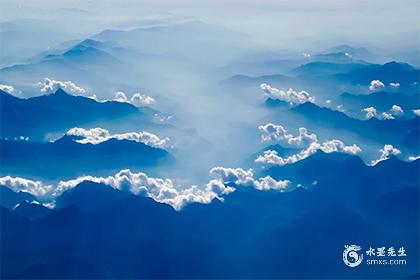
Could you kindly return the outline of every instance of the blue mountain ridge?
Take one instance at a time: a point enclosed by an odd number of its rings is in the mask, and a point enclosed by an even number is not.
[[[156,202],[151,199],[125,193],[100,184],[85,182],[61,195],[57,201],[57,208],[46,216],[32,221],[16,214],[5,208],[1,208],[1,217],[5,229],[1,239],[2,253],[8,256],[2,270],[2,277],[83,277],[138,278],[187,277],[196,278],[221,277],[240,278],[246,275],[258,278],[317,277],[338,278],[374,278],[393,277],[402,278],[417,274],[419,209],[418,200],[413,198],[419,195],[418,173],[420,160],[405,164],[394,157],[373,167],[364,166],[355,156],[320,154],[311,159],[318,163],[320,176],[327,178],[327,173],[337,173],[328,180],[320,180],[317,185],[309,189],[301,188],[289,192],[259,191],[249,187],[237,186],[237,191],[225,197],[224,203],[216,200],[209,204],[190,204],[179,212],[174,211],[170,206]],[[409,254],[410,262],[403,266],[373,270],[361,265],[358,269],[350,269],[342,263],[342,252],[345,244],[358,244],[364,248],[386,246],[404,246]],[[327,156],[337,163],[334,171],[321,167]]]
[[[22,136],[29,137],[33,140],[44,140],[45,134],[56,131],[69,129],[76,126],[102,120],[111,120],[120,118],[135,114],[142,114],[141,110],[130,104],[112,101],[102,102],[98,102],[88,97],[70,95],[60,88],[55,93],[24,99],[19,98],[0,90],[1,126],[1,137],[11,139]],[[145,119],[148,117],[143,113]]]
[[[1,174],[25,176],[36,176],[50,179],[74,177],[78,175],[82,175],[87,173],[111,171],[115,172],[125,168],[137,169],[141,168],[145,169],[149,169],[170,164],[175,162],[174,157],[168,152],[162,149],[149,146],[143,143],[134,141],[112,139],[96,144],[82,144],[75,141],[79,138],[72,136],[66,135],[54,142],[42,143],[44,142],[18,141],[0,140],[0,149],[2,156],[0,160]]]

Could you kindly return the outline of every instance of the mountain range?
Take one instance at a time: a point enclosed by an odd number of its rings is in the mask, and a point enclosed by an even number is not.
[[[178,212],[166,205],[158,203],[149,198],[128,194],[97,183],[85,182],[62,194],[57,200],[57,207],[46,215],[36,219],[31,219],[1,206],[1,217],[3,229],[1,242],[4,259],[2,270],[2,277],[71,277],[75,278],[106,277],[166,278],[171,277],[242,277],[247,276],[268,278],[299,277],[391,277],[406,278],[417,274],[419,209],[418,197],[419,186],[415,170],[419,169],[419,160],[406,164],[393,157],[372,167],[365,166],[357,157],[344,155],[320,153],[278,172],[282,178],[288,173],[310,178],[310,174],[318,174],[316,185],[286,192],[258,191],[251,187],[237,186],[237,190],[225,198],[224,202],[214,200],[209,204],[190,204]],[[404,246],[411,260],[407,265],[391,269],[371,270],[365,265],[356,270],[349,269],[342,262],[342,252],[345,244],[358,244],[364,248],[386,246]],[[275,176],[277,171],[269,170],[268,174]],[[318,257],[320,251],[324,251],[323,258]]]
[[[88,143],[84,144],[76,142],[78,137],[66,135],[54,142],[43,142],[21,141],[0,140],[0,149],[2,156],[0,162],[1,170],[1,174],[30,177],[34,176],[51,179],[57,179],[70,178],[86,174],[103,173],[107,174],[128,168],[133,170],[141,168],[147,170],[166,165],[174,161],[174,157],[164,149],[152,147],[140,142],[125,140],[110,139],[98,144],[94,144]]]
[[[44,140],[47,133],[51,133],[59,131],[65,131],[73,127],[100,121],[113,120],[135,114],[143,115],[144,120],[150,118],[139,109],[131,104],[113,101],[99,102],[93,99],[81,96],[75,96],[67,93],[59,87],[55,93],[24,99],[12,95],[0,90],[1,121],[1,132],[2,138],[14,139],[21,136],[28,137],[32,140]]]

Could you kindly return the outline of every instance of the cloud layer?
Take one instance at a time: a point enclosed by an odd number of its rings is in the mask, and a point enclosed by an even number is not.
[[[14,191],[24,191],[30,193],[47,201],[52,201],[64,192],[73,188],[85,181],[89,181],[106,185],[122,191],[127,191],[137,195],[149,197],[160,203],[165,203],[171,205],[174,209],[179,210],[186,205],[194,202],[208,204],[215,198],[223,201],[223,196],[227,195],[235,191],[235,187],[227,186],[227,184],[232,184],[253,187],[259,190],[270,190],[285,191],[290,187],[291,182],[287,180],[283,180],[277,181],[268,176],[260,179],[254,179],[254,175],[252,169],[246,170],[239,168],[214,167],[210,172],[212,178],[204,187],[200,188],[195,185],[185,188],[178,186],[170,179],[155,178],[149,177],[143,172],[134,173],[127,169],[119,171],[116,175],[104,177],[84,176],[74,179],[66,181],[60,181],[56,186],[50,185],[45,185],[38,181],[34,181],[18,177],[15,178],[8,176],[0,178],[0,185],[6,186],[10,188]]]
[[[264,93],[266,95],[270,98],[280,100],[294,104],[300,104],[310,101],[308,102],[313,102],[315,101],[315,97],[311,96],[308,92],[304,91],[295,91],[294,89],[290,88],[286,91],[272,87],[269,84],[263,83],[260,86]]]
[[[53,93],[58,89],[60,88],[75,95],[85,95],[87,91],[83,88],[78,86],[74,83],[71,81],[60,81],[48,78],[45,78],[43,82],[40,82],[37,84],[40,89],[41,92],[46,93]]]
[[[314,154],[320,150],[326,153],[339,152],[351,154],[357,154],[361,152],[361,148],[354,144],[351,146],[346,146],[342,141],[334,139],[335,140],[329,140],[322,143],[315,142],[309,145],[309,147],[300,151],[299,153],[286,157],[280,157],[276,151],[270,150],[266,151],[254,161],[261,163],[265,163],[283,166],[283,165],[295,163],[308,157]]]
[[[362,109],[363,110],[361,111],[366,113],[365,117],[368,119],[370,119],[377,116],[377,112],[376,108],[375,108],[371,106],[372,107],[369,107]]]
[[[297,146],[307,146],[307,148],[302,150],[298,153],[287,157],[280,157],[276,151],[270,150],[266,151],[255,160],[256,162],[282,165],[291,164],[306,158],[320,150],[326,153],[339,152],[354,154],[361,152],[361,149],[357,145],[347,146],[341,141],[336,139],[326,141],[322,143],[319,143],[317,135],[313,133],[308,133],[307,129],[303,127],[299,128],[299,134],[296,136],[289,134],[283,126],[270,123],[268,124],[259,126],[259,130],[261,131],[261,135],[262,141],[268,141],[285,142],[290,145]]]
[[[138,107],[144,106],[148,106],[153,104],[157,101],[155,99],[149,96],[142,94],[138,93],[134,93],[131,98],[128,98],[125,93],[121,91],[117,91],[114,97],[114,101],[121,102],[129,103]]]
[[[371,165],[373,166],[380,162],[384,160],[386,160],[392,155],[396,156],[402,153],[401,152],[399,149],[398,149],[389,144],[385,144],[379,151],[380,152],[380,156],[379,159],[373,160],[372,159]]]
[[[306,128],[303,127],[299,128],[299,133],[296,137],[291,134],[287,133],[287,130],[283,126],[270,123],[266,124],[258,127],[261,133],[261,137],[262,141],[275,141],[277,142],[284,141],[291,145],[298,146],[306,145],[314,142],[318,141],[317,136],[312,133],[309,134]]]
[[[398,105],[395,105],[395,104],[386,112],[384,112],[380,113],[379,118],[380,119],[386,120],[395,119],[396,116],[401,116],[404,114],[404,110]],[[379,114],[375,108],[371,106],[372,107],[368,107],[361,110],[363,112],[365,112],[365,117],[368,119],[375,117],[378,117],[378,113]]]
[[[10,94],[16,94],[16,91],[14,87],[10,85],[2,84],[0,84],[0,90],[2,90]]]
[[[372,80],[370,84],[369,89],[371,91],[378,91],[384,89],[385,87],[384,83],[383,83],[379,80]]]
[[[66,132],[67,135],[74,136],[83,137],[75,141],[82,144],[88,144],[86,143],[94,144],[98,144],[102,142],[106,141],[110,139],[127,140],[133,141],[140,142],[153,147],[164,149],[170,147],[170,139],[166,137],[165,138],[161,138],[154,134],[145,131],[139,132],[131,132],[119,134],[111,134],[108,130],[101,128],[94,128],[90,129],[78,128],[77,127],[71,129]]]

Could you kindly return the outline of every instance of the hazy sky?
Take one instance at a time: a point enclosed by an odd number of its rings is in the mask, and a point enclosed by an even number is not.
[[[306,0],[300,1],[187,1],[109,1],[95,0],[87,1],[75,0],[53,1],[49,0],[41,1],[29,1],[1,0],[1,17],[2,21],[21,19],[45,19],[52,20],[58,24],[69,25],[77,24],[77,30],[82,34],[108,27],[116,27],[127,28],[136,26],[143,20],[159,17],[168,18],[196,18],[210,22],[220,24],[245,34],[256,41],[269,46],[277,46],[293,48],[302,44],[328,44],[333,41],[368,43],[380,44],[383,40],[393,44],[410,45],[419,44],[418,21],[420,13],[420,1],[415,0],[393,1],[339,1],[335,0],[317,1]]]

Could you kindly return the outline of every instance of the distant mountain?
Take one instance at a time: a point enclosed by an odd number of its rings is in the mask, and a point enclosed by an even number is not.
[[[364,68],[368,64],[356,63],[333,63],[329,62],[315,61],[316,62],[311,62],[300,66],[291,71],[292,74],[302,76],[318,76],[331,75],[341,73],[345,73]]]
[[[345,104],[347,108],[355,107],[360,111],[361,109],[372,106],[380,112],[388,111],[393,105],[397,105],[402,107],[405,112],[405,114],[412,115],[410,111],[413,109],[420,108],[420,97],[417,95],[407,95],[402,93],[394,92],[374,92],[370,94],[356,95],[347,92],[342,94],[338,97],[337,102],[340,103]]]
[[[164,54],[171,53],[174,55],[178,55],[201,62],[205,62],[209,64],[235,57],[249,49],[250,43],[244,36],[226,29],[220,26],[211,25],[198,20],[191,20],[178,23],[131,29],[132,30],[115,30],[107,29],[93,36],[91,39],[105,41],[115,41],[125,47],[149,54]],[[205,52],[206,56],[201,55]]]
[[[416,117],[406,120],[399,120],[395,119],[391,120],[379,120],[375,118],[367,120],[361,120],[352,118],[341,112],[332,110],[324,107],[320,107],[315,104],[307,102],[291,109],[291,111],[311,120],[312,123],[326,127],[351,131],[365,137],[372,139],[376,139],[380,136],[382,141],[388,141],[397,145],[400,143],[405,136],[413,131],[417,130],[420,124],[420,118]],[[405,147],[417,153],[417,145],[415,146]]]
[[[259,88],[258,87],[261,83],[280,84],[282,83],[289,82],[294,79],[294,78],[283,75],[267,75],[255,77],[251,77],[244,75],[235,75],[223,81],[223,83],[229,85],[233,85],[250,86],[255,92],[255,88]]]
[[[53,77],[58,80],[73,81],[88,85],[94,85],[115,86],[118,79],[123,80],[129,80],[138,79],[138,74],[134,72],[130,64],[118,57],[120,52],[116,51],[118,45],[114,42],[104,42],[88,39],[69,46],[63,46],[63,48],[37,54],[23,63],[14,65],[0,69],[0,74],[4,82],[17,85],[28,90],[33,86],[34,81],[41,81],[47,77]],[[138,57],[133,57],[133,59],[138,59]]]
[[[77,139],[72,136],[65,136],[54,142],[44,143],[40,142],[0,140],[0,149],[2,156],[0,160],[1,166],[1,173],[5,175],[34,176],[40,176],[46,178],[54,178],[73,177],[94,172],[117,171],[127,168],[136,169],[142,168],[145,169],[160,166],[171,163],[174,159],[172,155],[163,149],[155,148],[142,143],[133,141],[112,139],[98,144],[81,144],[76,142]]]
[[[364,68],[355,70],[348,73],[335,74],[335,77],[339,80],[343,82],[349,82],[353,84],[361,84],[365,85],[369,84],[373,80],[379,80],[387,84],[393,82],[397,82],[405,86],[419,81],[420,74],[420,70],[408,64],[393,61],[382,65],[368,65]]]
[[[405,278],[417,272],[419,255],[415,253],[419,245],[418,235],[419,231],[419,160],[409,163],[392,158],[373,167],[366,166],[355,156],[320,153],[282,170],[272,171],[271,175],[283,177],[293,173],[309,179],[313,175],[319,181],[316,185],[287,192],[259,191],[250,187],[238,186],[235,192],[225,197],[224,202],[216,200],[209,204],[191,204],[177,212],[167,205],[155,202],[151,199],[126,193],[101,184],[85,182],[62,194],[57,200],[58,207],[45,217],[33,220],[26,219],[5,208],[0,208],[0,214],[3,229],[1,243],[4,266],[1,271],[1,277],[56,277],[94,277],[129,278],[200,278],[239,277],[246,275],[255,278],[311,277],[343,278],[366,277],[383,277]],[[341,262],[345,244],[361,245],[363,250],[384,245],[397,247],[404,246],[412,260],[398,269],[372,270],[363,263],[357,270],[350,269]],[[332,265],[325,266],[325,261]]]
[[[347,45],[339,45],[331,48],[326,51],[326,53],[346,53],[348,54],[355,59],[368,61],[369,62],[375,61],[376,59],[374,54],[367,49],[362,47],[354,47]]]
[[[342,196],[343,189],[350,188],[354,190],[347,189],[348,192],[359,195],[359,199],[366,199],[371,195],[376,195],[396,190],[401,187],[417,185],[416,178],[420,161],[410,162],[401,161],[395,157],[390,157],[388,160],[382,161],[372,167],[367,165],[357,156],[341,153],[326,153],[319,151],[313,155],[301,161],[283,166],[272,166],[264,171],[261,175],[269,175],[276,179],[283,179],[285,178],[297,183],[302,183],[305,187],[314,188],[319,184],[323,186],[331,185],[331,189],[324,189],[325,191],[338,193]],[[338,182],[342,182],[340,186],[332,186]],[[350,199],[350,194],[344,197]],[[316,186],[312,185],[316,180]],[[357,177],[353,176],[357,173]]]
[[[28,137],[32,140],[44,140],[45,134],[59,130],[66,130],[75,126],[101,120],[110,120],[124,117],[133,114],[142,114],[141,110],[130,104],[112,101],[106,102],[98,102],[90,98],[79,96],[70,95],[60,88],[55,93],[26,99],[18,98],[0,90],[1,120],[1,137],[11,139],[22,136]]]
[[[32,195],[26,192],[15,192],[5,186],[0,186],[0,206],[10,209],[13,209],[15,206],[24,201],[28,201],[30,202],[38,200]]]
[[[304,63],[306,61],[303,59],[269,59],[271,60],[257,61],[241,61],[233,62],[226,66],[217,69],[216,74],[226,77],[237,75],[257,76],[264,75],[274,75],[279,74],[286,73]]]
[[[36,219],[42,218],[46,216],[50,213],[52,212],[52,210],[44,206],[37,203],[31,203],[26,200],[21,202],[13,209],[13,213],[19,216],[27,218],[31,220]]]
[[[223,84],[237,86],[242,86],[241,91],[247,90],[247,87],[251,87],[253,91],[262,83],[268,83],[281,88],[295,87],[300,88],[304,88],[313,93],[330,97],[338,93],[330,88],[338,87],[343,88],[359,85],[365,86],[367,91],[372,80],[379,80],[389,88],[389,83],[400,83],[400,87],[396,91],[415,96],[418,92],[420,80],[420,70],[408,64],[395,62],[390,62],[383,65],[377,64],[370,64],[363,61],[350,61],[346,63],[342,62],[318,60],[314,58],[309,63],[304,64],[285,74],[265,75],[252,77],[244,75],[235,75],[223,81]]]
[[[331,53],[323,53],[314,55],[311,59],[313,61],[323,62],[332,63],[367,63],[354,57],[349,53],[345,52],[333,52]]]

